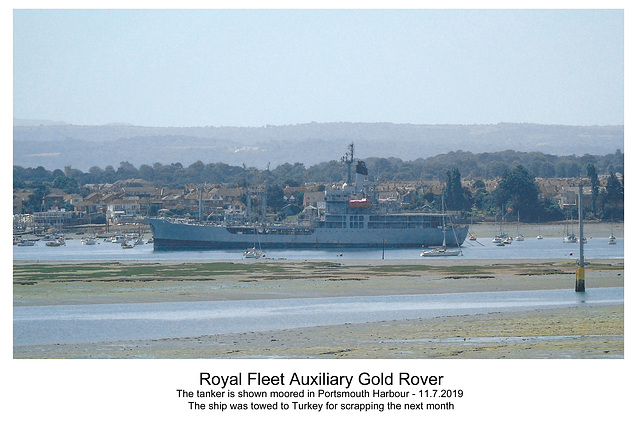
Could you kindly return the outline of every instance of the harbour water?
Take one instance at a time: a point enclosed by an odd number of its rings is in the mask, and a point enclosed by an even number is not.
[[[243,250],[187,251],[154,251],[152,244],[139,245],[129,249],[124,249],[118,244],[99,240],[95,245],[82,245],[80,239],[66,240],[66,245],[57,247],[48,247],[41,241],[33,246],[23,247],[13,246],[13,261],[161,261],[176,260],[189,261],[200,260],[243,260]],[[514,240],[511,244],[499,247],[491,242],[492,238],[482,237],[474,241],[464,241],[461,255],[456,257],[429,257],[452,259],[542,259],[575,260],[578,256],[580,246],[576,243],[563,243],[562,237],[546,237],[540,240],[532,237],[520,242]],[[303,260],[321,260],[341,258],[350,259],[382,259],[383,251],[381,246],[376,249],[314,250],[263,250],[265,257],[272,259]],[[585,259],[605,258],[624,259],[624,238],[618,238],[616,245],[609,245],[607,237],[592,237],[584,245]],[[421,248],[388,249],[383,250],[385,259],[427,260],[420,256]]]
[[[623,304],[623,288],[591,288],[586,293],[576,293],[571,289],[554,290],[440,294],[358,297],[190,302],[110,304],[59,306],[35,306],[13,307],[14,346],[48,344],[153,339],[233,333],[391,320],[489,313],[493,312],[594,305]]]

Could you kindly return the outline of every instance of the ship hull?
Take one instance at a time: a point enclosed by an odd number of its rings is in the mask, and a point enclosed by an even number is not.
[[[199,250],[243,249],[259,246],[264,249],[332,249],[355,248],[400,248],[441,246],[443,242],[442,228],[395,228],[379,229],[357,228],[303,228],[293,227],[249,228],[245,227],[239,228],[199,224],[178,223],[163,219],[148,219],[154,238],[154,250]],[[465,241],[469,226],[458,226],[447,230],[446,235],[447,246],[455,246]]]

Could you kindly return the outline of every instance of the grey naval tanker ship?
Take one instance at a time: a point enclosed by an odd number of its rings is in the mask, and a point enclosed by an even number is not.
[[[355,184],[351,185],[350,170],[353,159],[353,145],[350,145],[350,152],[341,160],[348,165],[348,181],[340,189],[325,190],[325,211],[314,218],[295,224],[223,224],[161,218],[148,218],[154,241],[154,250],[223,249],[245,249],[258,247],[262,249],[305,249],[380,248],[385,247],[394,248],[456,246],[464,243],[469,227],[445,222],[445,213],[434,213],[404,212],[390,213],[374,204],[369,189],[367,167],[363,161],[357,161]]]

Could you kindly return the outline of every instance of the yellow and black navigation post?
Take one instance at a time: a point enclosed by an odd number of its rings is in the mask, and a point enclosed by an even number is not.
[[[583,221],[582,188],[582,181],[579,185],[578,202],[579,232],[579,258],[576,271],[576,277],[575,292],[585,292],[585,281],[584,258],[584,247],[583,249],[584,241]]]

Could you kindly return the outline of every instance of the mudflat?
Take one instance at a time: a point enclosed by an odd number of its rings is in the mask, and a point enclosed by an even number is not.
[[[572,262],[531,260],[465,260],[462,266],[459,261],[343,260],[330,261],[297,261],[261,260],[246,262],[155,262],[50,264],[14,262],[13,294],[14,306],[28,306],[69,304],[192,301],[419,294],[575,288],[575,266]],[[620,306],[593,306],[393,321],[169,339],[14,347],[14,358],[622,358],[624,354],[624,308]],[[624,265],[622,261],[604,259],[590,262],[586,276],[587,288],[623,287],[624,283]]]

